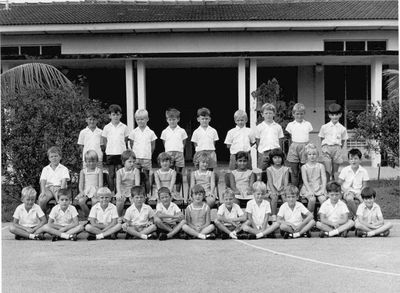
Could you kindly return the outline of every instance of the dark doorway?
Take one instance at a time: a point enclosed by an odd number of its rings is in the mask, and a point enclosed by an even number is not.
[[[218,161],[223,162],[229,161],[229,153],[223,142],[224,142],[226,134],[229,129],[234,127],[233,115],[238,106],[238,92],[237,69],[227,68],[191,68],[189,69],[147,69],[146,74],[146,92],[147,108],[150,118],[149,127],[154,130],[157,136],[160,137],[162,131],[167,125],[165,114],[166,109],[172,107],[176,108],[181,112],[181,116],[179,125],[187,131],[189,137],[186,144],[185,153],[185,157],[186,161],[190,162],[194,153],[194,149],[190,141],[192,132],[199,126],[197,120],[196,112],[199,107],[206,107],[210,109],[212,119],[210,125],[217,130],[219,136],[219,140],[216,145]],[[155,163],[158,154],[164,150],[164,148],[161,140],[157,140],[156,147],[153,158]]]

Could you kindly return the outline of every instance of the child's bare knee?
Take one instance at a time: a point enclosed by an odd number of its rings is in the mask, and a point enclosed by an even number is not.
[[[13,224],[12,223],[9,227],[9,232],[13,233],[14,235],[16,231],[16,226]]]

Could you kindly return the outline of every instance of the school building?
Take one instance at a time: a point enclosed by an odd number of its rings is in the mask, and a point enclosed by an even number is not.
[[[306,118],[313,126],[312,141],[319,145],[318,133],[321,125],[327,122],[326,107],[333,102],[341,104],[345,110],[360,112],[371,102],[378,102],[385,98],[382,73],[387,68],[398,68],[398,1],[298,0],[235,0],[227,1],[166,0],[162,1],[96,1],[7,4],[0,5],[1,59],[1,72],[18,65],[30,62],[41,62],[54,65],[73,81],[80,75],[86,76],[86,92],[90,97],[121,105],[124,110],[123,122],[134,128],[133,112],[139,108],[147,108],[150,114],[149,126],[159,135],[166,126],[164,111],[169,107],[177,107],[181,112],[181,127],[185,128],[189,136],[197,126],[196,109],[203,106],[210,108],[212,113],[211,126],[217,129],[220,138],[217,148],[218,160],[227,161],[229,154],[223,142],[228,130],[234,126],[233,114],[238,108],[247,110],[252,127],[256,121],[255,102],[250,93],[261,84],[275,77],[283,90],[283,99],[304,103],[307,109]],[[345,112],[341,121],[350,131],[355,126]],[[349,139],[347,147],[363,147],[365,142]],[[185,157],[191,159],[193,150],[188,142]],[[155,153],[162,151],[162,144],[158,140]],[[380,156],[373,156],[372,165],[380,162]]]

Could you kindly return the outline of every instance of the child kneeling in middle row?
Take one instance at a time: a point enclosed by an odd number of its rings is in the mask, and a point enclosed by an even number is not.
[[[290,238],[307,237],[311,237],[310,230],[315,224],[315,222],[313,219],[313,214],[301,203],[297,201],[299,191],[297,187],[292,185],[285,188],[286,198],[286,202],[282,204],[280,208],[277,216],[277,220],[280,225],[281,234],[285,239]]]

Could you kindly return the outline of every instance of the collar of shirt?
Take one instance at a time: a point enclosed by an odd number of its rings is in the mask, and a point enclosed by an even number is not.
[[[168,127],[169,130],[173,132],[177,131],[178,130],[182,128],[178,125],[177,125],[174,129],[169,126]]]
[[[108,210],[112,208],[112,204],[110,203],[109,202],[105,210],[104,211],[107,211]],[[102,210],[103,212],[103,209],[102,208],[100,203],[99,202],[96,208]]]
[[[113,122],[110,122],[109,125],[114,127],[117,128],[123,126],[123,123],[121,122],[119,122],[117,126],[113,126],[115,125],[111,123]]]
[[[267,126],[271,126],[277,124],[273,119],[272,123],[266,123],[264,120],[263,123]]]
[[[337,122],[336,124],[331,123],[333,122],[332,121],[328,122],[327,126],[332,127],[338,127],[343,126],[339,123],[341,122]]]

